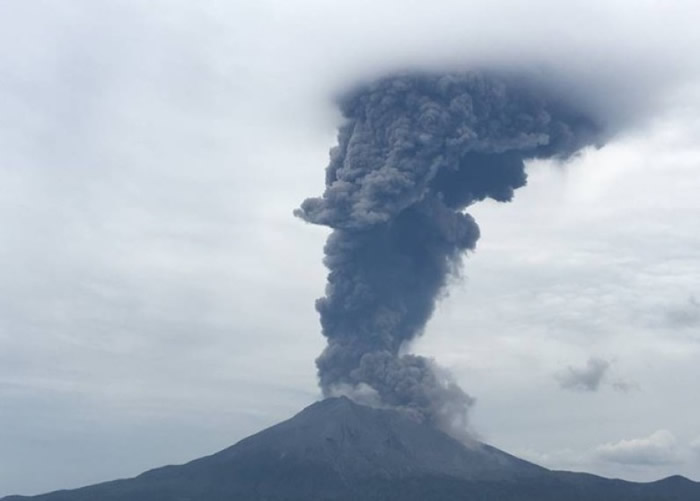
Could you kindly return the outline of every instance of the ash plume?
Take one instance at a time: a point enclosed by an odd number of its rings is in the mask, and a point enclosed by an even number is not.
[[[371,395],[377,404],[407,410],[422,420],[444,429],[464,428],[473,399],[428,358],[405,353],[412,340],[421,335],[450,276],[459,275],[465,251],[474,250],[479,236],[479,226],[464,208],[487,197],[502,202],[511,201],[515,190],[526,185],[525,160],[541,157],[566,158],[585,146],[602,142],[604,129],[590,116],[527,78],[477,72],[442,74],[411,73],[387,77],[346,94],[339,102],[345,121],[338,131],[338,145],[331,150],[323,196],[305,200],[294,214],[308,222],[333,228],[326,244],[324,262],[329,271],[325,295],[316,302],[327,346],[316,362],[323,394]]]

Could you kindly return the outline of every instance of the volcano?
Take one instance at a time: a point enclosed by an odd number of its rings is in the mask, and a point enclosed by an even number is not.
[[[556,500],[579,501],[697,501],[700,497],[700,484],[678,476],[650,483],[635,483],[609,479],[586,474],[550,470],[517,458],[488,445],[477,442],[465,444],[430,426],[417,422],[402,412],[366,407],[343,397],[326,399],[308,407],[290,419],[257,433],[218,453],[176,466],[167,466],[148,471],[134,478],[112,481],[72,490],[58,491],[37,496],[8,496],[0,501],[277,501],[400,501],[487,501],[541,501]]]

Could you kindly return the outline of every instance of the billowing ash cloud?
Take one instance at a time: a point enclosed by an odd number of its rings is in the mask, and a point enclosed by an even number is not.
[[[465,251],[473,250],[479,237],[479,226],[463,209],[487,197],[504,203],[511,200],[516,189],[526,185],[525,160],[540,157],[566,158],[584,146],[602,142],[602,127],[592,118],[528,78],[476,72],[441,74],[405,74],[392,76],[354,90],[339,101],[345,121],[338,131],[338,145],[332,149],[326,173],[326,189],[321,198],[307,198],[294,214],[311,223],[332,227],[325,249],[325,264],[329,270],[326,294],[316,305],[328,345],[317,361],[321,387],[326,395],[356,389],[361,395],[370,391],[382,405],[406,409],[440,427],[462,425],[474,400],[429,359],[404,352],[411,341],[421,335],[449,276],[459,274]]]

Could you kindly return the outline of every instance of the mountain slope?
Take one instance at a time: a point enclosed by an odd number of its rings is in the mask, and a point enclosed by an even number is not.
[[[38,501],[207,501],[230,500],[244,501],[389,500],[485,500],[540,501],[565,499],[569,501],[643,501],[697,501],[700,497],[700,485],[678,476],[649,484],[638,484],[606,479],[590,475],[551,471],[514,457],[487,445],[477,443],[468,447],[439,431],[414,421],[395,411],[374,409],[356,404],[345,398],[332,398],[312,405],[290,419],[247,438],[221,452],[178,466],[168,466],[149,471],[132,479],[114,481],[69,491],[61,491],[33,497],[10,496],[1,501],[33,500]]]

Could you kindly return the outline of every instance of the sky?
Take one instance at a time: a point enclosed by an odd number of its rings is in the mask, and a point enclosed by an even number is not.
[[[536,69],[586,104],[620,123],[619,131],[604,147],[587,149],[565,163],[534,160],[528,167],[529,181],[510,204],[483,202],[468,209],[480,225],[482,237],[442,299],[424,334],[409,350],[438,360],[476,400],[469,427],[481,440],[547,467],[646,481],[677,473],[700,481],[700,257],[700,198],[700,110],[698,4],[691,1],[497,2],[361,0],[350,3],[310,0],[242,2],[11,0],[0,3],[0,336],[0,495],[37,493],[130,476],[160,465],[181,463],[214,452],[291,415],[320,398],[313,362],[325,345],[313,305],[324,289],[323,244],[330,230],[304,223],[291,214],[304,198],[323,192],[324,170],[341,119],[332,99],[358,82],[408,67],[444,71],[488,65]]]

